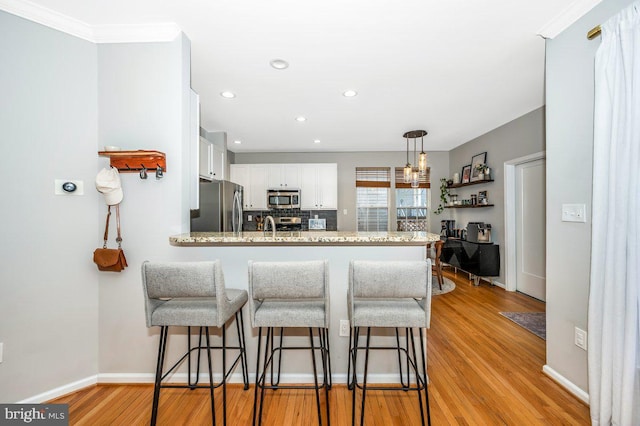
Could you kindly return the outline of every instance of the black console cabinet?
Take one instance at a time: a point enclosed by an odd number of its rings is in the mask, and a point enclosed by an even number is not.
[[[448,238],[443,245],[440,260],[445,263],[463,270],[471,274],[481,277],[499,276],[500,272],[500,264],[499,245],[483,243],[476,243],[458,239]]]

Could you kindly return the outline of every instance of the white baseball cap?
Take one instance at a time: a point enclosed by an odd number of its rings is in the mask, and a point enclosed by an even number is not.
[[[109,205],[115,205],[120,203],[123,198],[123,194],[120,177],[117,168],[104,168],[97,174],[95,184],[97,190],[104,195],[106,204]]]

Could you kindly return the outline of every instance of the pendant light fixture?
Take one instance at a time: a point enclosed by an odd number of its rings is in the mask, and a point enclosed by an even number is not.
[[[415,188],[419,187],[419,178],[425,176],[427,167],[427,156],[424,150],[424,145],[423,143],[424,137],[428,133],[424,130],[407,131],[403,136],[406,140],[407,152],[407,163],[404,169],[404,173],[403,175],[405,183],[411,183],[411,187]],[[413,151],[415,168],[409,161],[409,139],[413,139],[414,147]],[[417,153],[417,138],[421,138],[421,151],[418,157]]]
[[[409,161],[409,143],[408,138],[405,133],[404,137],[406,138],[406,151],[407,161],[403,171],[404,183],[411,183],[412,166],[410,162]]]

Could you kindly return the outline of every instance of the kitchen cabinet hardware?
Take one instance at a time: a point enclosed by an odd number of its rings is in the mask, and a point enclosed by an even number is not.
[[[142,170],[151,171],[156,171],[156,177],[160,179],[167,170],[166,165],[166,157],[163,152],[148,150],[133,150],[129,151],[99,151],[97,155],[109,158],[111,167],[117,168],[120,173],[140,173],[140,177],[143,178]]]

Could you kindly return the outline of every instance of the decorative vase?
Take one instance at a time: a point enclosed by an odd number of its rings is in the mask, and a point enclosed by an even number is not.
[[[478,179],[480,180],[484,180],[484,175],[483,173],[479,173],[478,175]]]
[[[455,184],[459,184],[460,182],[460,177],[459,173],[454,173],[453,178],[453,183]]]

